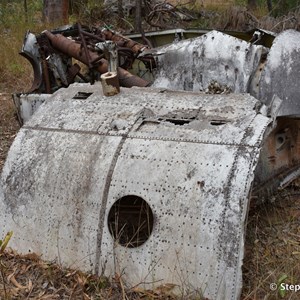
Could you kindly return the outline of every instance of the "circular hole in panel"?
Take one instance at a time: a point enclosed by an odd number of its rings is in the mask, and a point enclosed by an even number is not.
[[[153,214],[152,210],[146,201],[140,197],[133,195],[128,195],[121,198],[115,202],[109,212],[108,217],[108,225],[109,231],[113,238],[121,245],[125,247],[131,248],[138,247],[145,243],[148,239],[152,232],[153,228]]]
[[[283,143],[285,140],[283,136],[278,136],[277,139],[277,143],[279,144],[283,144]]]

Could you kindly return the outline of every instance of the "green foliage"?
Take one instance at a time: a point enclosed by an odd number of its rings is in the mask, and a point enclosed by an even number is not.
[[[40,22],[39,18],[41,15],[43,5],[43,1],[39,0],[33,0],[27,1],[27,12],[25,11],[24,2],[25,1],[15,0],[13,1],[1,1],[0,8],[0,25],[8,26],[12,26],[16,23],[24,22],[33,23]]]
[[[98,21],[103,17],[104,11],[104,0],[71,0],[70,3],[70,9],[69,11],[71,15],[71,19],[74,18],[78,20],[81,20],[88,23]]]
[[[91,276],[87,282],[86,285],[87,290],[90,291],[98,291],[109,287],[110,285],[110,283],[107,277],[101,276],[98,278],[95,276]]]
[[[4,252],[13,234],[13,232],[11,231],[7,233],[4,239],[5,240],[0,240],[0,255]]]
[[[193,20],[190,25],[191,28],[211,28],[211,24],[212,24],[211,20],[207,18],[198,18],[194,20]]]
[[[275,17],[276,17],[288,14],[289,12],[294,10],[298,8],[300,8],[300,0],[271,0],[272,6],[272,10],[270,13]],[[267,7],[267,0],[256,0],[257,8],[259,10],[265,10]],[[249,0],[235,0],[235,5],[247,7],[248,1]]]
[[[277,287],[278,285],[278,292],[281,298],[284,298],[286,293],[285,288],[284,290],[281,286],[281,283],[284,283],[285,281],[288,277],[286,274],[283,274],[278,280]]]
[[[300,0],[272,0],[273,5],[273,9],[272,13],[275,17],[284,15],[288,14],[288,12],[297,9],[295,8],[300,8]]]
[[[14,75],[18,76],[19,75],[23,74],[24,72],[24,66],[22,64],[14,62],[12,62],[12,63],[8,65],[8,71]]]

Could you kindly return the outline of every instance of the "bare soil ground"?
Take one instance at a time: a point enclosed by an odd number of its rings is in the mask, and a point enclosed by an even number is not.
[[[282,283],[292,285],[300,285],[300,193],[299,188],[293,187],[277,195],[273,203],[266,204],[252,208],[249,214],[246,238],[245,255],[243,271],[244,276],[243,283],[242,299],[300,299],[300,291],[296,292],[290,290],[282,291],[269,289],[272,283],[278,286]],[[83,273],[77,270],[70,270],[64,269],[54,262],[45,262],[35,254],[21,256],[10,249],[0,256],[0,299],[117,299],[201,299],[201,297],[177,298],[172,295],[172,288],[165,286],[153,291],[143,291],[137,288],[127,290],[126,285],[118,274],[113,278],[109,280],[105,278]],[[3,166],[7,152],[19,128],[10,94],[2,93],[0,97],[0,173]]]

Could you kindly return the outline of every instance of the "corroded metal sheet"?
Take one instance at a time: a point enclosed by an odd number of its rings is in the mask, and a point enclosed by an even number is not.
[[[259,83],[259,93],[258,98],[267,105],[271,103],[273,98],[275,95],[283,101],[282,106],[279,112],[279,116],[300,116],[300,106],[299,97],[300,91],[298,82],[300,77],[300,32],[293,30],[286,30],[277,36],[275,39],[268,55],[266,64]]]
[[[121,269],[129,286],[142,283],[145,288],[171,283],[200,291],[210,299],[238,299],[241,292],[244,227],[249,201],[249,193],[258,159],[262,137],[270,120],[256,111],[257,100],[248,95],[229,94],[223,96],[140,88],[122,89],[120,94],[107,98],[103,96],[100,85],[75,84],[65,90],[60,90],[44,102],[39,109],[20,131],[10,151],[1,177],[0,192],[0,226],[2,236],[8,229],[15,232],[11,245],[23,253],[30,251],[42,253],[44,259],[57,259],[65,265],[111,276]],[[150,206],[153,216],[153,226],[144,242],[136,246],[125,246],[111,234],[109,215],[118,200],[132,195],[144,199]],[[133,204],[125,206],[134,219],[135,208]],[[93,93],[85,99],[78,99],[77,94]]]
[[[20,124],[23,124],[30,119],[30,118],[39,107],[50,95],[51,94],[14,94],[13,97],[14,103],[17,109],[19,121],[20,121]]]
[[[176,90],[182,90],[203,91],[207,89],[213,81],[230,88],[233,92],[240,93],[247,92],[251,77],[257,68],[260,62],[262,54],[266,51],[264,47],[254,45],[217,31],[212,31],[202,36],[197,38],[182,41],[160,48],[158,52],[158,73],[153,85],[155,87],[165,87]]]
[[[271,199],[278,190],[284,188],[299,178],[300,160],[300,122],[299,118],[281,117],[276,120],[276,125],[264,140],[260,156],[259,162],[255,171],[255,179],[252,194],[257,200],[256,202],[258,203],[268,199]]]

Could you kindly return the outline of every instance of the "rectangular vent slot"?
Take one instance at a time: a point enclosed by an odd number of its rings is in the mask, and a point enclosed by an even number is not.
[[[94,93],[86,92],[79,92],[72,98],[75,99],[79,99],[84,100],[86,99]]]
[[[210,123],[210,125],[217,126],[224,125],[229,122],[225,120],[211,120]]]
[[[188,124],[192,121],[194,120],[192,119],[167,119],[164,121],[169,122],[173,124],[181,126],[187,124]]]

